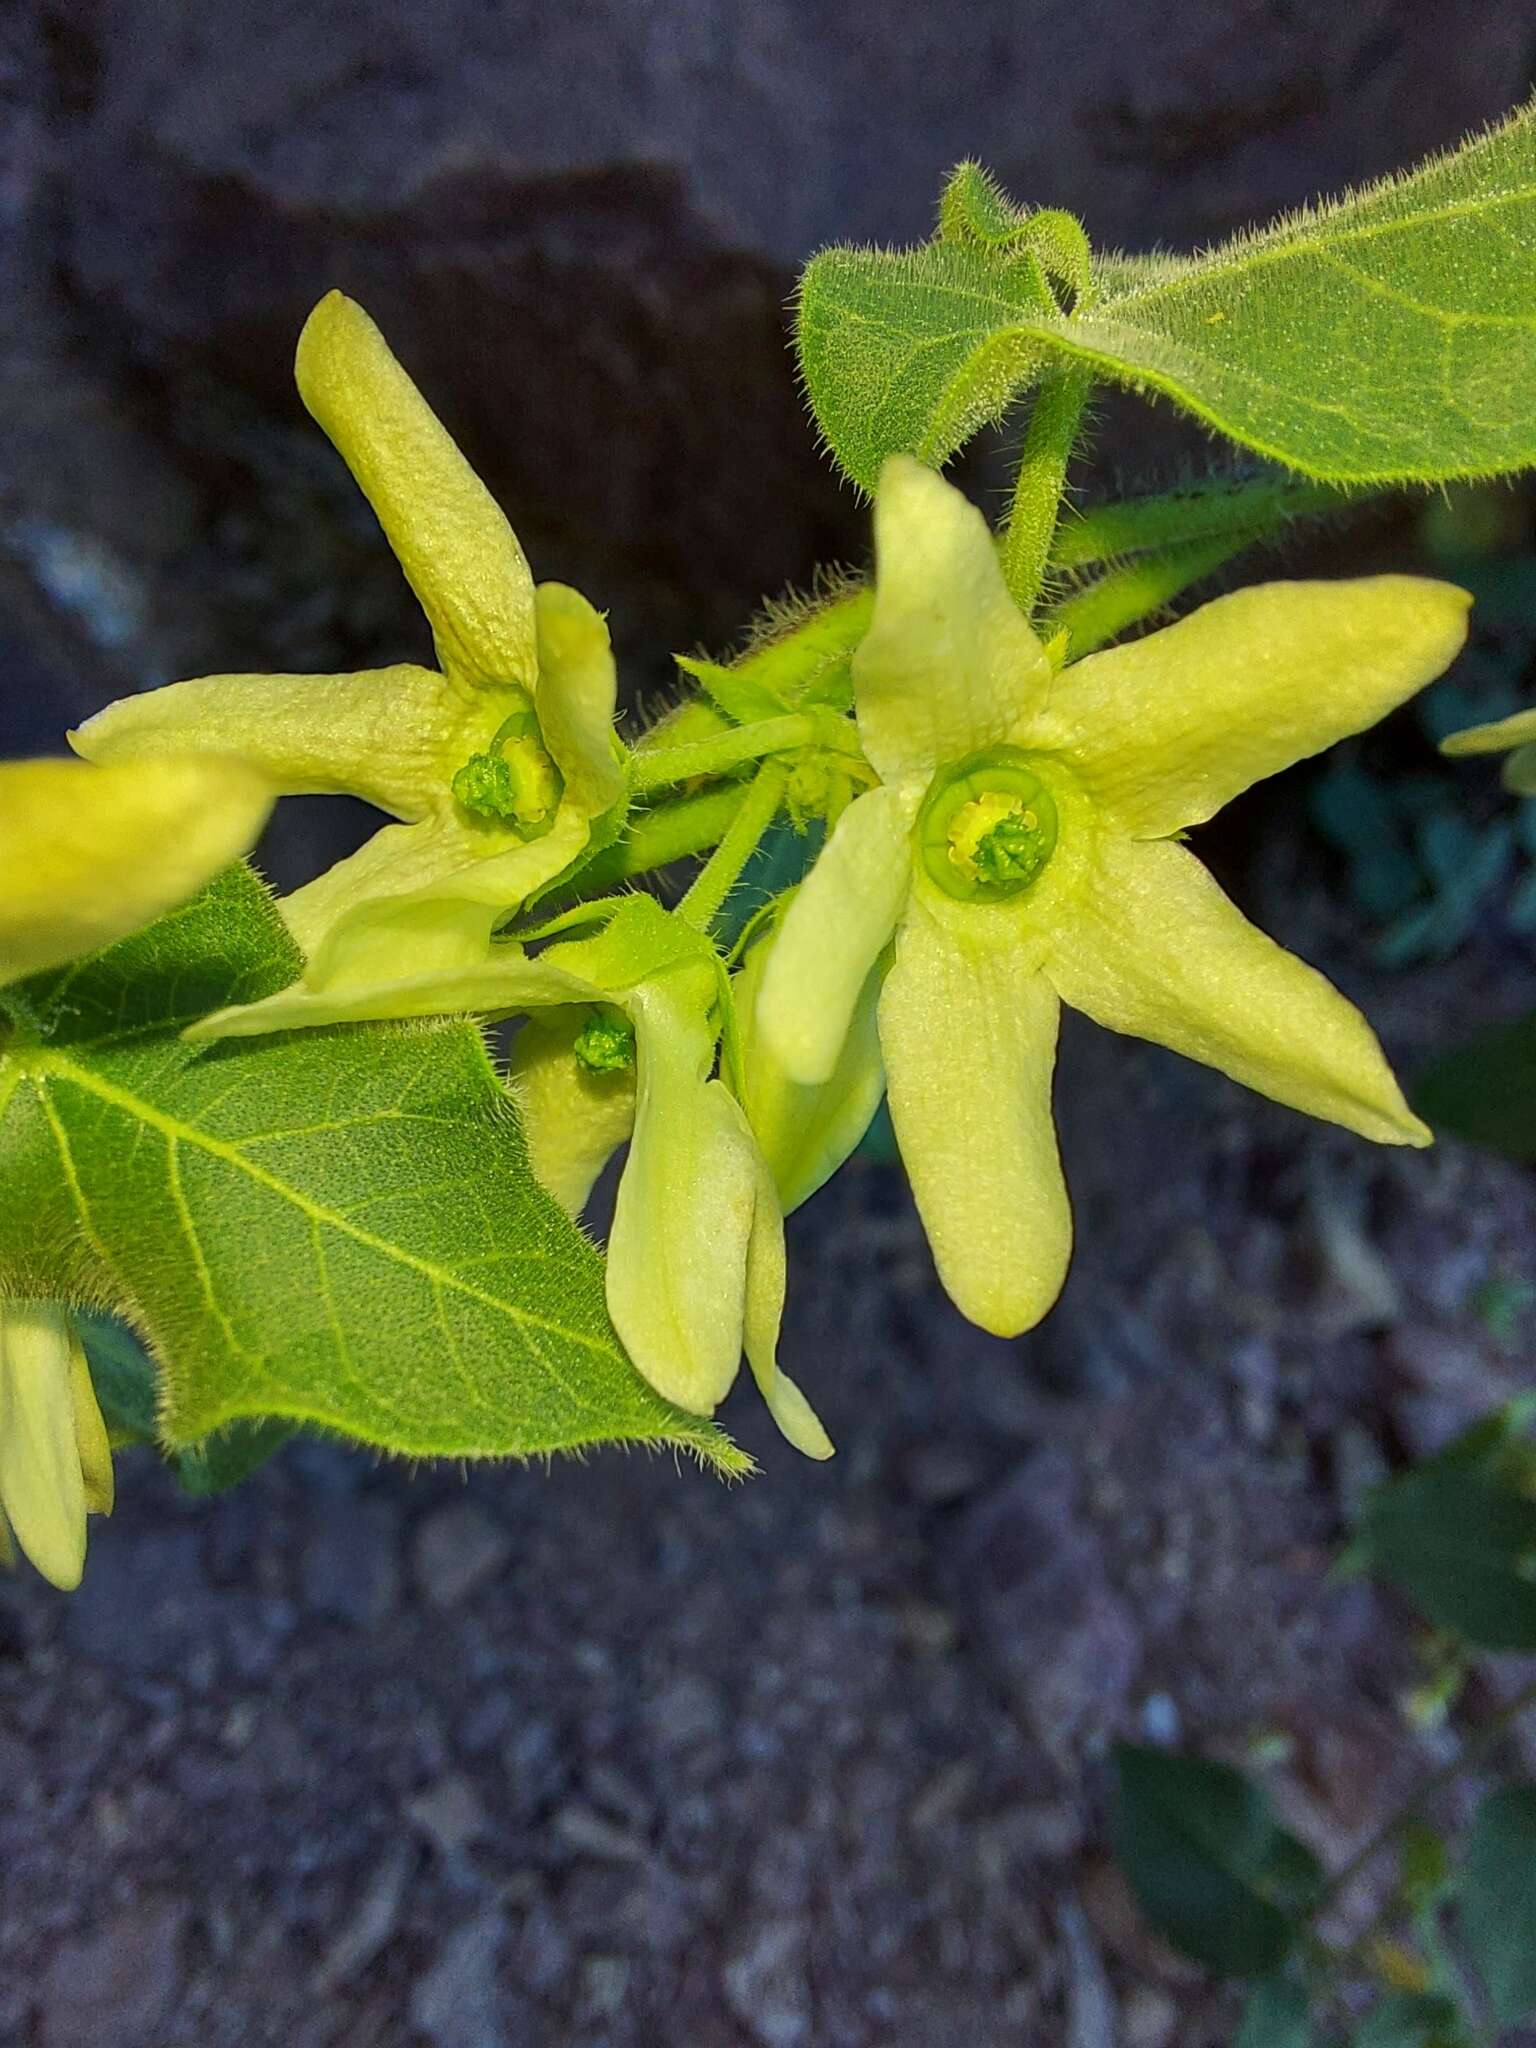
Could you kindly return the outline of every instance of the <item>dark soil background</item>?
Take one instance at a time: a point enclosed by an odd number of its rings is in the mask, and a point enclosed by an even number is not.
[[[861,1161],[797,1218],[786,1353],[843,1449],[826,1469],[796,1461],[743,1398],[726,1415],[766,1472],[735,1492],[640,1456],[534,1471],[410,1472],[324,1445],[294,1445],[234,1496],[190,1504],[144,1454],[121,1461],[121,1504],[69,1600],[24,1574],[0,1588],[0,2041],[20,2047],[643,2048],[1205,2048],[1231,2039],[1231,2005],[1142,1931],[1103,1847],[1104,1748],[1116,1734],[1270,1758],[1271,1788],[1290,1820],[1336,1860],[1451,1738],[1413,1733],[1399,1702],[1420,1671],[1413,1620],[1365,1587],[1326,1580],[1359,1491],[1524,1382],[1530,1330],[1478,1306],[1536,1276],[1536,1184],[1456,1146],[1404,1157],[1303,1122],[1185,1064],[1084,1028],[1068,1032],[1058,1093],[1082,1246],[1063,1306],[1031,1339],[1003,1345],[968,1329],[940,1297],[898,1172]],[[976,153],[1023,198],[1078,208],[1098,242],[1184,247],[1449,144],[1530,91],[1536,21],[1516,0],[1194,0],[1176,12],[1118,0],[870,8],[805,0],[597,0],[558,8],[408,0],[4,0],[0,35],[0,753],[57,750],[63,726],[124,691],[207,669],[337,669],[424,651],[424,631],[359,499],[291,391],[291,349],[304,312],[332,284],[365,301],[509,510],[535,564],[609,606],[635,701],[665,685],[672,648],[727,645],[760,597],[864,547],[862,516],[814,450],[785,352],[783,306],[798,262],[826,238],[917,239],[950,163]],[[1386,976],[1291,777],[1241,805],[1203,848],[1248,909],[1367,1004],[1404,1070],[1536,993],[1526,946],[1488,918],[1450,962]],[[1116,402],[1103,417],[1107,466],[1134,472],[1203,453],[1165,415]],[[1304,570],[1420,562],[1413,509],[1294,558]],[[264,857],[291,882],[365,821],[292,803]],[[1466,1699],[1475,1716],[1508,1679],[1490,1665]]]

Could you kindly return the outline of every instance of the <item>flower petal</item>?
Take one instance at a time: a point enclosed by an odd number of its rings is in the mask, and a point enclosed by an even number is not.
[[[505,1017],[548,1006],[601,998],[603,991],[543,960],[531,960],[514,944],[482,946],[477,957],[430,964],[435,936],[429,929],[419,938],[402,924],[371,959],[372,975],[365,974],[362,958],[352,963],[358,972],[336,984],[314,987],[302,980],[260,1002],[223,1009],[197,1021],[182,1034],[195,1042],[346,1023],[459,1015]],[[400,974],[401,960],[411,962],[412,973]],[[452,945],[439,948],[445,953],[461,950]]]
[[[1055,992],[1024,951],[997,935],[1007,928],[989,921],[979,933],[966,906],[940,907],[915,896],[897,933],[895,960],[880,995],[879,1022],[894,1128],[942,1283],[964,1315],[996,1335],[1014,1335],[1035,1325],[1054,1303],[1063,1284],[1071,1252],[1072,1224],[1052,1119],[1051,1092],[1059,1009]]]
[[[115,1498],[115,1478],[109,1434],[97,1399],[85,1351],[73,1323],[69,1321],[71,1397],[76,1448],[80,1465],[86,1509],[91,1513],[111,1515]]]
[[[634,1136],[618,1193],[608,1247],[607,1302],[614,1325],[636,1368],[661,1395],[693,1413],[711,1414],[736,1377],[742,1355],[747,1263],[757,1192],[754,1153],[737,1106],[721,1082],[708,1080],[715,1040],[706,1018],[711,979],[687,970],[635,989],[627,1002],[637,1033],[637,1087]]]
[[[1046,715],[1031,730],[1029,744],[1064,752],[1111,824],[1138,837],[1161,837],[1204,821],[1250,785],[1375,723],[1446,668],[1464,643],[1469,596],[1454,586],[1429,579],[1391,575],[1336,582],[1279,582],[1254,586],[1215,599],[1176,624],[1137,641],[1088,656],[1061,672]]]
[[[809,1087],[792,1080],[773,1054],[758,1024],[757,1006],[764,972],[776,939],[767,938],[752,946],[732,983],[744,1075],[743,1106],[758,1145],[769,1168],[784,1212],[790,1213],[826,1182],[859,1143],[875,1114],[885,1089],[876,1019],[880,976],[871,969],[857,998],[851,1023],[830,1079]]]
[[[1040,643],[1006,588],[992,536],[981,513],[960,492],[910,457],[892,456],[882,471],[875,497],[876,590],[871,625],[852,658],[856,715],[865,753],[885,782],[928,776],[942,765],[1009,738],[1043,700],[1053,675]]]
[[[0,1304],[0,1501],[18,1542],[42,1575],[61,1590],[71,1590],[81,1582],[86,1548],[86,1497],[75,1427],[70,1334],[63,1311],[53,1305],[14,1301]]]
[[[1536,741],[1536,709],[1528,709],[1498,720],[1463,729],[1449,735],[1440,742],[1440,752],[1453,757],[1504,751]]]
[[[179,682],[115,701],[68,736],[76,753],[95,763],[173,755],[237,755],[259,768],[281,794],[352,793],[403,819],[418,818],[447,790],[443,752],[464,713],[450,686],[433,670],[404,664],[346,675],[216,675]]]
[[[828,841],[789,906],[765,967],[755,1013],[764,1046],[790,1079],[812,1087],[828,1081],[835,1072],[866,980],[888,941],[910,888],[911,858],[909,835],[918,797],[898,789],[882,786],[859,797],[842,813]]]
[[[779,1430],[796,1450],[821,1462],[834,1456],[833,1444],[804,1394],[777,1363],[777,1351],[787,1279],[783,1218],[771,1173],[759,1152],[756,1157],[756,1201],[748,1249],[744,1317],[744,1347],[755,1382]]]
[[[98,767],[67,759],[0,763],[0,985],[42,971],[114,942],[194,895],[212,876],[251,848],[270,810],[273,792],[265,780],[238,760],[171,758]]]
[[[516,683],[531,689],[537,677],[533,585],[526,560],[507,520],[360,306],[333,290],[308,318],[298,345],[295,376],[305,404],[339,451],[371,505],[427,617],[444,669],[470,683]]]
[[[381,829],[353,854],[280,902],[285,921],[310,961],[306,978],[317,987],[376,973],[378,955],[406,943],[421,945],[430,924],[445,935],[459,921],[466,936],[453,958],[477,959],[498,919],[555,878],[584,850],[591,832],[587,819],[563,803],[549,832],[525,842],[509,829],[467,827],[451,814]],[[420,966],[450,964],[440,950]]]
[[[1211,1066],[1273,1099],[1385,1143],[1428,1145],[1433,1135],[1408,1107],[1365,1018],[1324,977],[1248,923],[1194,856],[1172,841],[1145,844],[1106,835],[1100,845],[1097,872],[1080,899],[1080,922],[1048,960],[1045,971],[1063,1000],[1108,1028],[1159,1043]]]
[[[560,583],[543,583],[536,590],[539,675],[536,696],[537,715],[544,743],[564,779],[566,798],[587,817],[596,817],[620,798],[625,780],[614,737],[617,679],[606,619],[579,592]]]
[[[508,1065],[508,1082],[517,1101],[531,1166],[538,1180],[572,1216],[579,1216],[603,1167],[632,1132],[635,1110],[635,1086],[633,1070],[600,1075],[587,1072],[575,1057],[574,1040],[591,1011],[586,1007],[562,1007],[524,1022],[514,1038]]]

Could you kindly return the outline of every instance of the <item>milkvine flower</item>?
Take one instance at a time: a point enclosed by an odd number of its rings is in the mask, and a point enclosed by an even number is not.
[[[79,752],[100,762],[186,751],[237,753],[259,765],[282,793],[352,792],[404,822],[382,828],[356,853],[284,900],[281,909],[305,954],[310,989],[355,987],[391,977],[403,950],[420,966],[464,964],[482,955],[496,921],[550,882],[587,849],[595,824],[622,801],[626,777],[613,728],[616,680],[605,620],[577,591],[556,582],[536,586],[509,524],[361,308],[334,291],[312,313],[297,345],[296,376],[304,402],[343,456],[374,511],[431,626],[440,669],[404,664],[343,676],[218,675],[182,682],[114,703],[70,737]]]
[[[910,458],[888,461],[875,498],[877,585],[872,625],[852,664],[862,746],[882,783],[849,806],[788,910],[761,979],[756,1028],[791,1080],[816,1087],[835,1072],[862,989],[894,936],[877,1022],[895,1131],[943,1283],[964,1313],[998,1335],[1026,1330],[1050,1308],[1066,1275],[1072,1228],[1051,1113],[1051,1077],[1062,1001],[1109,1027],[1173,1047],[1285,1103],[1385,1143],[1428,1144],[1432,1135],[1407,1106],[1366,1021],[1324,978],[1249,925],[1178,839],[1249,785],[1371,724],[1445,669],[1464,641],[1467,595],[1446,584],[1404,576],[1256,586],[1216,599],[1176,625],[1056,672],[1005,587],[985,521],[959,493]]]
[[[114,943],[181,903],[253,844],[271,805],[271,793],[260,777],[237,761],[166,759],[142,765],[96,768],[77,761],[41,760],[0,764],[0,989]],[[66,1591],[79,1584],[85,1562],[87,1512],[110,1514],[114,1494],[110,1447],[82,1348],[66,1308],[57,1303],[0,1298],[0,1559],[11,1559],[11,1533],[42,1574]],[[0,1047],[5,1043],[5,1010],[0,997]]]
[[[272,792],[259,775],[237,760],[166,758],[149,763],[97,768],[78,761],[46,759],[0,763],[0,986],[51,969],[121,939],[184,901],[253,845],[271,806]]]
[[[87,1513],[110,1514],[115,1494],[110,1445],[81,1343],[66,1310],[55,1303],[0,1299],[0,1558],[8,1558],[11,1534],[42,1575],[63,1591],[74,1590],[84,1574]]]
[[[810,1457],[828,1458],[833,1447],[801,1391],[776,1364],[785,1285],[784,1222],[774,1183],[736,1098],[714,1074],[724,979],[709,939],[644,894],[591,905],[559,921],[588,925],[584,935],[558,939],[533,958],[511,941],[492,942],[475,965],[418,969],[353,990],[291,988],[266,1001],[213,1014],[187,1032],[195,1040],[249,1035],[310,1024],[456,1014],[529,1017],[514,1042],[510,1074],[535,1174],[571,1214],[579,1214],[603,1165],[630,1139],[607,1248],[606,1292],[612,1323],[637,1369],[662,1396],[695,1413],[711,1414],[735,1381],[743,1353],[783,1435]]]

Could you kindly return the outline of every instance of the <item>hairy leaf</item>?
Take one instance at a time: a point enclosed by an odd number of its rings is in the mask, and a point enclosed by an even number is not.
[[[1468,1950],[1483,1979],[1496,2018],[1504,2025],[1516,2025],[1536,2012],[1536,1785],[1501,1786],[1484,1798],[1468,1843],[1461,1888],[1462,1927]]]
[[[4,993],[12,1024],[0,1040],[0,1288],[109,1306],[141,1334],[160,1371],[160,1438],[173,1448],[193,1446],[240,1417],[313,1424],[409,1456],[528,1456],[617,1440],[673,1445],[726,1472],[750,1463],[713,1426],[662,1401],[629,1365],[607,1321],[599,1255],[533,1179],[513,1109],[471,1027],[363,1026],[195,1049],[175,1034],[217,1005],[254,1000],[291,981],[299,962],[255,877],[233,869],[195,902],[102,956]]]
[[[1308,2000],[1304,1986],[1283,1978],[1272,1978],[1255,1985],[1243,2011],[1233,2048],[1307,2048],[1312,2038],[1308,2018]]]
[[[1455,2004],[1440,1995],[1419,1993],[1392,1993],[1381,2000],[1353,2036],[1351,2048],[1461,2048],[1468,2040]]]
[[[115,1448],[130,1443],[158,1446],[157,1375],[153,1361],[131,1332],[114,1318],[87,1314],[78,1320],[95,1390]],[[200,1446],[167,1454],[184,1489],[202,1497],[224,1491],[249,1475],[294,1434],[291,1425],[274,1419],[234,1421]]]
[[[1115,1750],[1118,1795],[1114,1818],[1114,1846],[1147,1920],[1172,1944],[1219,1974],[1262,1977],[1280,1967],[1293,1944],[1317,1889],[1319,1871],[1309,1850],[1274,1821],[1262,1791],[1228,1766],[1123,1744]]]
[[[1510,1023],[1494,1026],[1443,1056],[1423,1075],[1413,1093],[1414,1104],[1435,1128],[1526,1163],[1536,1162],[1536,1015],[1534,1011]]]
[[[1406,1474],[1380,1490],[1369,1503],[1352,1553],[1372,1571],[1392,1582],[1437,1626],[1483,1650],[1536,1651],[1536,1502],[1504,1485],[1489,1464],[1442,1460]]]
[[[1345,485],[1502,474],[1536,460],[1536,414],[1527,395],[1536,381],[1536,114],[1526,107],[1499,128],[1412,172],[1190,258],[1097,264],[1098,299],[1076,315],[1041,309],[1037,285],[1007,251],[972,242],[941,241],[903,252],[833,248],[815,257],[802,278],[797,335],[809,398],[828,443],[854,481],[871,489],[885,456],[901,450],[938,465],[1053,363],[1077,362],[1104,379],[1167,397],[1225,436],[1311,478]]]

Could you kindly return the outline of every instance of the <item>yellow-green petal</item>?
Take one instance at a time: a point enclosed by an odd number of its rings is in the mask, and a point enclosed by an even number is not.
[[[637,1030],[637,1081],[634,1134],[618,1192],[607,1257],[607,1302],[612,1321],[635,1367],[660,1394],[691,1412],[711,1414],[737,1377],[742,1353],[748,1252],[757,1197],[754,1150],[734,1100],[720,1082],[709,1080],[715,1040],[705,1016],[710,989],[688,970],[632,990],[627,1006]]]
[[[295,374],[305,404],[341,454],[370,503],[431,626],[441,662],[452,674],[470,683],[516,683],[531,689],[537,677],[533,582],[521,548],[500,510],[362,308],[333,290],[309,316],[298,345]]]
[[[431,949],[432,933],[423,933],[419,946],[408,928],[400,927],[394,950],[381,949],[372,979],[362,974],[338,984],[316,987],[303,980],[261,1001],[214,1012],[186,1029],[184,1036],[197,1042],[337,1024],[454,1015],[504,1017],[547,1006],[601,998],[602,990],[544,960],[531,960],[514,944],[482,947],[477,957],[432,967],[419,956]]]
[[[788,908],[765,967],[754,1013],[768,1052],[790,1079],[811,1087],[830,1081],[837,1068],[864,985],[888,941],[909,891],[911,871],[910,828],[918,800],[911,792],[883,786],[858,797],[841,815],[827,843]]]
[[[1279,582],[1254,586],[1217,598],[1176,624],[1143,639],[1089,656],[1061,672],[1046,715],[1033,725],[1028,744],[1064,753],[1111,824],[1137,837],[1162,837],[1204,821],[1250,785],[1372,725],[1445,670],[1465,642],[1470,597],[1453,585],[1425,578],[1387,575],[1335,582]]]
[[[1536,744],[1528,743],[1516,748],[1505,761],[1501,778],[1505,787],[1513,793],[1525,797],[1536,795]]]
[[[169,758],[101,767],[67,759],[0,763],[0,985],[42,971],[115,942],[192,896],[218,871],[251,849],[270,810],[273,793],[262,777],[237,760]]]
[[[743,1107],[770,1172],[784,1213],[790,1213],[826,1182],[859,1143],[875,1114],[885,1089],[876,1021],[880,976],[878,966],[865,977],[834,1072],[825,1083],[808,1087],[793,1080],[778,1061],[758,1025],[757,1008],[763,974],[776,939],[765,939],[752,946],[732,983],[743,1068]]]
[[[635,1115],[635,1084],[633,1070],[602,1074],[589,1073],[576,1059],[573,1042],[591,1011],[586,1007],[562,1007],[528,1019],[516,1033],[509,1062],[508,1082],[517,1102],[532,1169],[543,1186],[573,1216],[579,1216],[603,1167],[630,1135]]]
[[[871,625],[852,659],[856,714],[864,751],[885,782],[930,777],[939,766],[1006,739],[1042,705],[1053,675],[1042,646],[1006,589],[992,536],[981,513],[960,492],[910,457],[893,455],[882,470],[875,496],[876,589]]]
[[[72,1321],[68,1322],[71,1400],[76,1448],[81,1469],[85,1505],[89,1513],[110,1516],[115,1502],[115,1478],[110,1438],[95,1391],[85,1351]]]
[[[1367,1020],[1320,974],[1247,922],[1195,857],[1172,841],[1141,843],[1105,836],[1095,874],[1081,896],[1078,922],[1048,959],[1045,971],[1064,1001],[1111,1029],[1154,1041],[1204,1063],[1274,1099],[1383,1143],[1428,1145],[1433,1135],[1408,1107]]]
[[[86,1492],[75,1428],[71,1336],[63,1310],[49,1303],[0,1302],[0,1502],[18,1543],[42,1575],[62,1590],[71,1590],[81,1582],[86,1549]]]
[[[409,664],[400,665],[343,675],[216,675],[183,681],[115,701],[68,736],[76,753],[96,763],[172,754],[235,754],[257,767],[282,794],[352,793],[403,819],[420,817],[445,793],[448,768],[443,755],[465,710],[441,674]]]
[[[778,1366],[777,1351],[787,1280],[783,1219],[771,1173],[759,1152],[756,1159],[756,1200],[748,1248],[744,1313],[744,1347],[752,1374],[768,1410],[784,1438],[804,1455],[820,1462],[834,1456],[834,1445],[799,1386]]]
[[[467,826],[452,814],[440,814],[419,823],[384,827],[355,852],[279,904],[286,922],[309,959],[308,979],[315,987],[373,976],[380,955],[388,957],[397,946],[424,944],[421,905],[445,906],[427,914],[424,922],[445,935],[458,926],[464,934],[452,957],[467,960],[477,957],[497,921],[556,878],[583,851],[591,834],[587,819],[563,804],[549,832],[526,842],[509,829]],[[449,960],[439,951],[428,964],[447,965]]]
[[[1462,729],[1447,736],[1440,744],[1441,753],[1454,757],[1506,751],[1536,741],[1536,709],[1528,709],[1497,720]]]
[[[543,742],[564,779],[566,800],[589,819],[607,810],[623,794],[624,778],[613,731],[617,693],[616,671],[606,619],[579,592],[563,584],[546,582],[536,590],[539,675],[536,697],[537,713]]]
[[[996,1335],[1011,1336],[1031,1327],[1046,1314],[1060,1293],[1071,1254],[1072,1220],[1056,1142],[1050,1097],[1060,1010],[1054,989],[996,921],[975,937],[964,905],[938,907],[915,896],[897,933],[895,959],[882,990],[878,1017],[893,1125],[941,1281],[965,1316]]]

